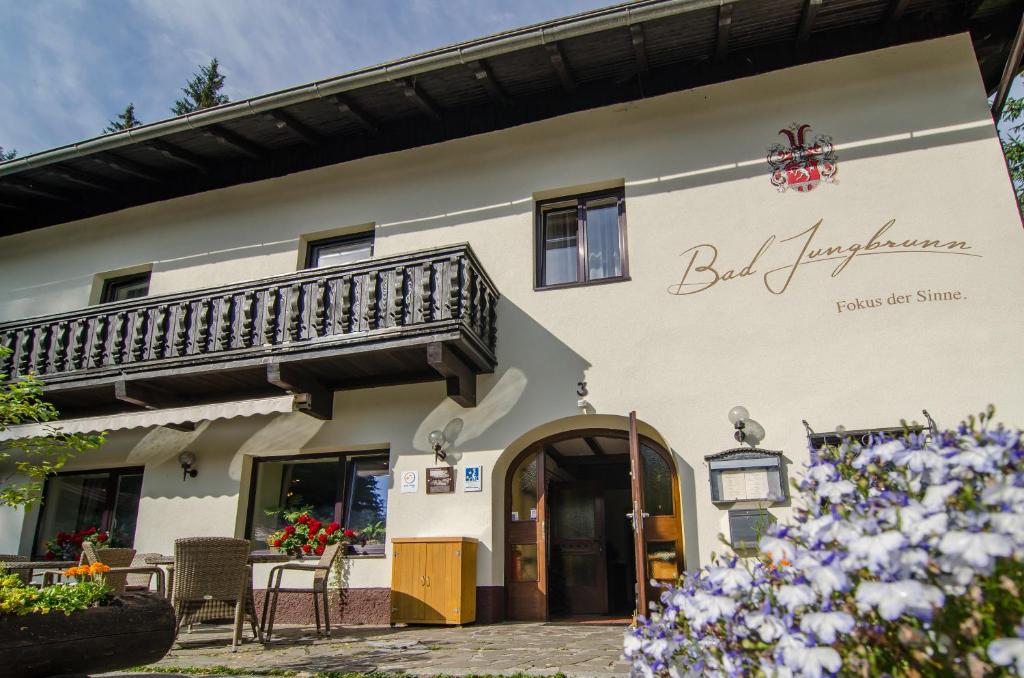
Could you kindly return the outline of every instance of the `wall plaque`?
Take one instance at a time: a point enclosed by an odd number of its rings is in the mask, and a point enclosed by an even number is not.
[[[426,480],[426,494],[432,494],[453,493],[455,488],[455,477],[452,467],[432,467],[427,469]]]

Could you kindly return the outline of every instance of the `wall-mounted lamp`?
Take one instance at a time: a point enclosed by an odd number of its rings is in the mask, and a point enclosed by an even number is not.
[[[196,462],[196,458],[195,454],[189,451],[184,451],[179,455],[178,460],[183,470],[183,482],[189,477],[195,478],[198,474],[198,470],[194,467]]]
[[[429,435],[429,442],[435,454],[435,464],[447,458],[446,448],[450,442],[441,430],[434,430]]]
[[[765,437],[766,431],[761,424],[750,418],[748,410],[742,406],[735,406],[729,411],[728,418],[735,428],[734,437],[738,442],[747,444],[754,449]]]

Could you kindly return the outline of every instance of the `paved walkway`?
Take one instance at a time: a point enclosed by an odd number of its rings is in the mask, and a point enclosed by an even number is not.
[[[180,668],[225,667],[238,670],[238,675],[280,669],[302,673],[331,672],[374,672],[403,673],[420,676],[449,675],[549,675],[561,673],[574,677],[628,676],[628,666],[620,659],[624,626],[615,624],[605,625],[562,623],[505,623],[462,627],[376,627],[358,626],[333,628],[331,639],[315,639],[310,627],[283,626],[275,630],[275,640],[266,648],[254,642],[245,642],[237,653],[231,653],[229,630],[224,626],[197,626],[192,634],[183,633],[169,654],[151,668],[167,667],[169,674]],[[151,674],[137,674],[146,678],[156,678]]]

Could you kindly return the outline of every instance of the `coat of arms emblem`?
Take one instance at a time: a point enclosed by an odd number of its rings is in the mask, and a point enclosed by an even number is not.
[[[780,130],[779,134],[785,136],[789,142],[788,148],[781,144],[775,144],[769,148],[767,160],[772,170],[770,182],[781,192],[791,188],[799,192],[811,191],[823,182],[834,183],[837,170],[837,161],[831,137],[823,135],[815,135],[808,143],[807,136],[811,128],[809,124],[794,124],[788,128]]]

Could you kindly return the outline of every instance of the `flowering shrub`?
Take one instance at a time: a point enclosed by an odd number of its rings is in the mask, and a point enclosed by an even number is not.
[[[351,529],[343,528],[336,522],[324,523],[306,513],[301,513],[293,518],[291,522],[282,529],[271,534],[267,540],[268,545],[278,550],[294,556],[309,555],[321,555],[327,545],[338,543],[352,544],[360,540],[360,535]]]
[[[104,578],[105,573],[111,568],[101,563],[97,563],[90,566],[75,567],[64,571],[65,576],[76,578],[75,583],[60,583],[38,589],[22,582],[17,574],[6,574],[0,569],[0,615],[24,615],[32,613],[46,614],[52,611],[58,611],[69,615],[75,611],[109,603],[112,598],[112,593]]]
[[[751,564],[734,556],[720,559],[663,591],[649,618],[642,618],[625,638],[625,653],[636,675],[775,676],[959,676],[1024,675],[1024,495],[1024,453],[1020,431],[992,425],[992,409],[953,431],[873,437],[867,445],[846,438],[841,445],[814,452],[798,488],[805,498],[792,525],[771,525],[760,542],[760,554]]]
[[[98,548],[110,547],[114,545],[111,540],[109,533],[92,526],[76,532],[70,533],[59,531],[54,539],[45,542],[46,552],[44,556],[47,560],[57,559],[66,561],[77,560],[80,555],[83,542],[91,542]]]

